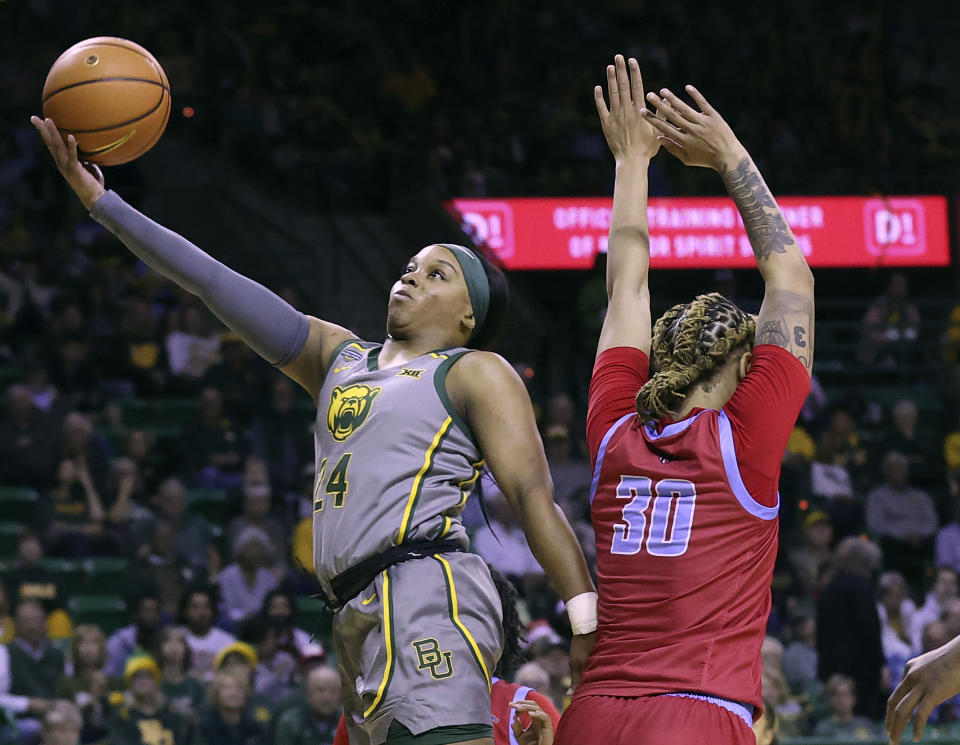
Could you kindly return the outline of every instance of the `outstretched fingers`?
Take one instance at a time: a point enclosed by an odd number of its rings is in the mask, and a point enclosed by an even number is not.
[[[631,57],[628,61],[630,82],[631,97],[634,104],[642,105],[644,100],[643,82],[638,62],[636,59]]]
[[[594,98],[596,107],[602,123],[604,122],[610,113],[604,98],[602,86],[598,85],[594,89]]]
[[[717,113],[703,95],[695,86],[689,84],[685,86],[686,92],[692,97],[694,101],[703,113],[710,115]]]
[[[656,93],[650,92],[646,94],[646,99],[649,104],[656,107],[658,117],[666,120],[676,128],[683,130],[691,125],[693,121],[689,120],[666,99],[659,96]]]
[[[629,104],[631,101],[630,97],[631,93],[630,81],[625,60],[623,56],[619,54],[615,56],[615,65],[617,82],[622,104]]]
[[[606,69],[607,79],[608,94],[610,102],[610,110],[614,111],[618,110],[620,103],[620,93],[615,66],[609,64]]]
[[[906,725],[924,694],[921,689],[905,687],[898,702],[894,704],[894,697],[900,689],[899,685],[889,702],[886,723],[891,742],[899,743]]]
[[[695,110],[693,108],[667,88],[663,88],[660,92],[661,97],[668,102],[672,108],[686,120],[690,122],[697,122],[703,115]]]

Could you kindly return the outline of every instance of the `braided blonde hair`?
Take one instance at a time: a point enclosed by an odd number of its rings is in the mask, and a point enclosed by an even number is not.
[[[653,329],[651,350],[654,374],[636,395],[637,412],[643,421],[656,421],[665,417],[684,399],[693,385],[706,379],[723,365],[732,351],[746,344],[752,345],[755,332],[755,319],[719,293],[698,295],[691,303],[675,305],[659,318]]]

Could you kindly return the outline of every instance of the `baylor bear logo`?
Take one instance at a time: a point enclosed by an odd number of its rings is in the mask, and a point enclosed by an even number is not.
[[[341,442],[350,437],[366,420],[374,400],[381,392],[381,388],[371,388],[363,384],[344,387],[338,386],[333,389],[327,418],[328,429],[335,440]]]
[[[452,651],[441,651],[438,640],[431,638],[413,641],[411,645],[415,648],[418,658],[418,670],[422,671],[429,669],[431,676],[435,679],[445,679],[451,677],[454,673],[452,662]]]

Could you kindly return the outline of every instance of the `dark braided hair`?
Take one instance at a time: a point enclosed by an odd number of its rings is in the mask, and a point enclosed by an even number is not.
[[[724,364],[733,351],[746,346],[752,346],[755,332],[755,319],[719,293],[698,295],[691,303],[674,305],[657,321],[653,329],[651,351],[654,374],[636,395],[636,408],[642,421],[658,421],[674,411],[694,385],[707,379]]]
[[[503,620],[502,625],[504,637],[504,648],[494,674],[498,677],[503,677],[506,670],[514,670],[521,666],[525,661],[520,645],[526,640],[523,635],[524,627],[517,609],[518,593],[515,587],[509,579],[498,570],[491,565],[487,564],[490,573],[501,600]]]

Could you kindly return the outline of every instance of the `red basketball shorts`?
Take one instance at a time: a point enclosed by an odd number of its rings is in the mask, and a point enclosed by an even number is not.
[[[555,745],[704,745],[756,745],[754,734],[744,719],[714,703],[693,698],[666,696],[623,697],[597,695],[585,695],[574,699],[562,715],[555,740]]]

